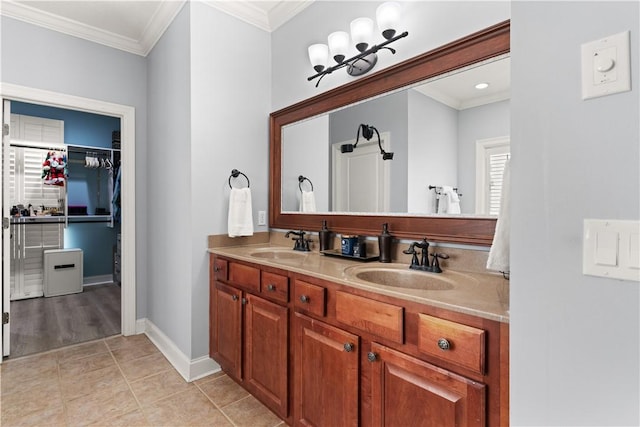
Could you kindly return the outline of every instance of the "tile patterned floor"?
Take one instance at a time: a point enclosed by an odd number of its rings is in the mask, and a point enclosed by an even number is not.
[[[116,336],[40,354],[7,361],[0,365],[0,426],[167,426],[228,426],[267,427],[284,426],[283,422],[258,401],[222,372],[190,383],[183,379],[145,335],[138,335],[129,337]]]

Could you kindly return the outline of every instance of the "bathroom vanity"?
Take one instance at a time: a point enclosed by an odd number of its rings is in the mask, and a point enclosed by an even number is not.
[[[447,271],[440,274],[412,271],[404,264],[363,263],[327,257],[316,252],[304,253],[285,248],[264,245],[210,249],[210,356],[219,363],[224,371],[290,425],[339,426],[416,426],[420,425],[455,426],[508,426],[508,282],[499,274]]]

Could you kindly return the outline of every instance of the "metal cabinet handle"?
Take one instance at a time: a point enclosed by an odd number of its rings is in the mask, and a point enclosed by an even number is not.
[[[215,265],[214,270],[215,272],[219,272],[221,269],[220,267],[216,266]]]
[[[371,362],[375,362],[377,359],[377,354],[373,352],[368,352],[367,357],[368,361]]]
[[[350,343],[345,343],[343,347],[345,352],[351,352],[354,348],[354,344]]]
[[[242,304],[245,305],[249,302],[248,301],[246,298],[242,298]]]
[[[451,347],[450,343],[447,339],[443,338],[440,338],[437,343],[438,347],[442,350],[449,350]]]
[[[309,297],[305,295],[301,295],[299,299],[302,303],[309,303],[310,299]]]
[[[232,295],[232,300],[234,301],[236,301],[240,298],[236,295]]]
[[[274,292],[276,290],[276,286],[273,284],[268,284],[267,289],[269,291]]]

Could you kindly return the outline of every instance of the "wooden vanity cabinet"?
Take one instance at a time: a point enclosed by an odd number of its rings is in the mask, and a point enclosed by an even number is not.
[[[286,304],[288,297],[288,276],[269,271],[264,284],[266,296],[260,296],[263,283],[261,279],[263,271],[255,267],[233,261],[220,260],[212,255],[211,262],[212,267],[210,283],[210,357],[214,359],[229,376],[244,386],[255,396],[282,418],[288,418],[289,380],[289,310]],[[222,264],[229,267],[221,274],[222,268],[214,269]],[[228,272],[228,278],[224,275]]]
[[[294,375],[295,393],[294,424],[304,426],[330,426],[334,427],[359,426],[359,365],[360,345],[359,336],[310,318],[300,313],[295,313],[294,327],[295,331],[295,362]]]
[[[458,375],[416,358],[379,344],[372,343],[369,361],[372,367],[371,384],[371,420],[373,426],[434,426],[447,427],[484,426],[486,419],[485,385]]]
[[[211,270],[211,355],[225,371],[287,422],[297,426],[389,426],[478,426],[499,427],[508,425],[508,324],[362,290],[307,275],[236,261],[229,259],[216,271]],[[212,257],[212,266],[224,259]]]

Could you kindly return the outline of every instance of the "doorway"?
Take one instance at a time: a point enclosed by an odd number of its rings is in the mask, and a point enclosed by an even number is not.
[[[119,118],[121,126],[122,155],[121,188],[121,204],[122,208],[121,225],[121,297],[120,306],[121,328],[120,332],[124,335],[136,334],[136,290],[135,195],[135,108],[128,106],[111,103],[9,84],[3,84],[0,93],[3,99],[3,124],[10,122],[4,100],[16,101],[110,116]],[[9,278],[9,228],[10,208],[6,191],[3,191],[2,267],[3,287],[2,297],[3,325],[0,334],[3,356],[10,356],[10,332],[11,320]],[[3,131],[2,170],[0,177],[0,184],[4,190],[7,184],[8,170],[8,136]]]

